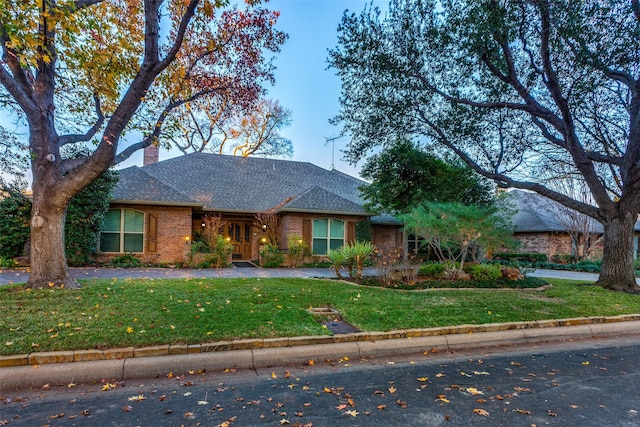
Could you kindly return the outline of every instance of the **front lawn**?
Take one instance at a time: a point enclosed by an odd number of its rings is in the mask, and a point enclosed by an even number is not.
[[[330,334],[306,309],[310,307],[333,307],[341,312],[344,320],[365,331],[378,331],[439,326],[640,313],[640,296],[608,291],[582,282],[552,281],[553,287],[544,292],[513,290],[436,290],[411,292],[389,289],[358,286],[332,280],[306,279],[251,279],[125,280],[97,280],[83,281],[83,289],[74,291],[56,288],[28,291],[16,286],[0,286],[0,354],[6,355],[44,351],[187,343],[191,344],[231,339]]]

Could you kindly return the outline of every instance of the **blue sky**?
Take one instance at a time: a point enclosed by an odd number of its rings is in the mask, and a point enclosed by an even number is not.
[[[339,129],[329,124],[328,120],[337,114],[339,108],[340,82],[333,69],[327,69],[328,49],[334,48],[337,43],[337,28],[345,10],[360,13],[370,0],[271,0],[266,6],[272,9],[281,11],[278,27],[289,34],[289,38],[277,60],[276,86],[270,90],[270,95],[293,112],[293,121],[291,126],[282,133],[294,143],[294,160],[307,161],[328,169],[332,161],[332,145],[326,143],[326,138],[337,135]],[[343,172],[357,176],[359,168],[345,163],[340,149],[344,147],[346,141],[336,141],[335,146],[335,168]],[[382,8],[387,2],[377,1],[373,3]]]

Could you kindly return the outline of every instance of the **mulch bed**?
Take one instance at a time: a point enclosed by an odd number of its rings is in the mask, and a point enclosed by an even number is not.
[[[390,285],[384,285],[378,276],[371,276],[358,279],[348,277],[341,279],[364,286],[383,287],[391,289],[406,290],[416,290],[446,288],[452,289],[506,289],[533,289],[548,285],[548,282],[542,279],[533,277],[529,277],[519,280],[510,280],[505,278],[501,278],[496,280],[485,280],[481,281],[473,280],[452,280],[436,279],[419,276],[415,284],[409,284],[402,282],[395,282]]]

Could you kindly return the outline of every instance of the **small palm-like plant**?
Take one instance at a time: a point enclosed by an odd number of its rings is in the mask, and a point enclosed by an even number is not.
[[[364,264],[372,254],[375,249],[374,245],[369,242],[356,241],[354,243],[345,245],[342,249],[347,255],[347,264],[350,276],[360,280],[363,276]]]
[[[347,263],[348,259],[348,254],[344,251],[344,247],[336,250],[329,250],[326,255],[327,258],[331,265],[329,270],[333,270],[336,275],[339,279],[343,278],[341,273],[341,269],[345,267]]]

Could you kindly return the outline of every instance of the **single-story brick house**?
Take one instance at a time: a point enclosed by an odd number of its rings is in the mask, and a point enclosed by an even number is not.
[[[225,224],[223,235],[233,244],[232,259],[237,260],[256,260],[264,237],[263,231],[254,225],[255,214],[275,210],[281,217],[280,250],[287,251],[287,236],[295,234],[301,236],[315,255],[325,255],[328,248],[336,248],[355,239],[356,223],[370,219],[373,244],[387,244],[403,247],[401,224],[392,218],[378,217],[364,209],[358,188],[366,182],[335,170],[326,170],[310,163],[254,157],[240,157],[216,154],[194,153],[157,162],[157,152],[152,149],[145,152],[145,165],[141,167],[134,166],[120,171],[120,179],[114,191],[99,247],[100,255],[102,259],[130,253],[149,263],[173,263],[183,261],[189,252],[193,236],[202,231],[204,217],[208,214],[220,215]]]
[[[541,253],[546,254],[550,262],[554,255],[576,255],[577,248],[568,231],[571,223],[567,213],[567,208],[536,193],[519,190],[508,191],[507,196],[517,211],[512,219],[514,227],[514,237],[522,243],[519,252]],[[594,252],[590,254],[592,258],[600,258],[602,253],[602,240],[598,241],[603,233],[603,226],[593,219],[590,223],[590,233],[597,242],[594,246]],[[639,249],[640,222],[636,222],[634,242],[634,256],[638,259]]]

